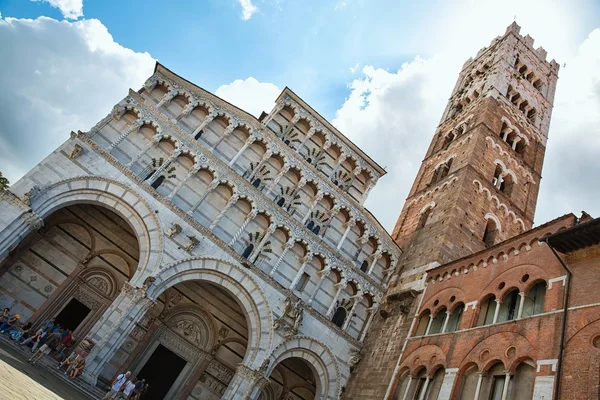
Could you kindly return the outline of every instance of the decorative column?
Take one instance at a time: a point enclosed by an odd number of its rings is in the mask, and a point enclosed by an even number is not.
[[[509,134],[513,132],[513,129],[509,128],[507,128],[504,132],[502,136],[502,141],[503,139],[506,143]]]
[[[189,215],[193,215],[197,209],[210,193],[219,185],[220,181],[216,179],[214,179],[210,184],[208,187],[206,191],[200,198],[197,202],[187,213]]]
[[[175,119],[177,122],[181,120],[184,116],[186,117],[190,115],[193,110],[199,105],[197,102],[188,102],[179,115]]]
[[[326,232],[334,218],[340,210],[339,206],[336,206],[330,211],[327,220],[324,224],[323,228],[318,236],[324,237]]]
[[[344,233],[337,246],[337,249],[340,250],[344,242],[352,228],[352,227],[356,225],[356,221],[354,218],[350,218],[350,219],[346,224],[346,229]]]
[[[146,296],[146,288],[135,287],[126,282],[121,291],[79,346],[84,350],[91,348],[86,358],[86,367],[83,378],[88,383],[95,384],[98,376],[104,367],[112,358],[138,322],[155,302]]]
[[[516,151],[516,147],[518,143],[522,140],[521,137],[517,136],[514,140],[512,145],[512,149]]]
[[[526,297],[526,293],[522,292],[519,293],[520,299],[518,311],[516,318],[517,319],[521,319],[523,311],[525,299]]]
[[[229,163],[230,167],[234,165],[234,164],[244,151],[256,140],[256,136],[251,135],[246,141],[244,145],[232,159]]]
[[[216,113],[211,113],[206,116],[206,117],[198,127],[192,132],[191,136],[195,138],[199,132],[203,129],[218,116],[217,115]]]
[[[430,383],[431,377],[427,376],[424,384],[421,390],[418,400],[424,400],[426,395],[429,383]]]
[[[376,182],[371,181],[365,190],[361,199],[360,204],[363,205],[367,199],[371,190],[375,187],[376,183]]]
[[[412,385],[412,383],[414,379],[410,374],[408,378],[409,379],[405,390],[403,395],[402,400],[409,400],[408,397],[408,395]]]
[[[478,378],[475,391],[474,400],[478,400],[479,398],[480,393],[482,384],[483,376],[484,378],[484,373],[480,372],[477,372]]]
[[[334,177],[337,172],[341,166],[344,161],[345,161],[347,157],[345,154],[341,154],[336,164],[331,173],[330,178]]]
[[[315,134],[316,130],[315,128],[310,128],[310,129],[307,133],[305,138],[304,139],[300,144],[296,150],[296,151],[299,155],[302,149],[311,137]]]
[[[342,327],[342,331],[347,331],[349,328],[356,309],[356,308],[362,299],[363,295],[363,293],[359,291],[354,297],[353,295],[354,302]]]
[[[193,176],[200,171],[201,167],[200,165],[194,165],[190,170],[188,173],[166,198],[171,199],[172,199],[188,180]]]
[[[138,119],[123,133],[114,141],[107,147],[106,151],[110,153],[113,149],[126,139],[131,133],[135,131],[139,131],[139,130],[146,122],[140,119]]]
[[[432,324],[434,318],[433,315],[430,314],[429,317],[428,325],[427,326],[425,332],[423,336],[425,336],[429,335],[429,334]]]
[[[260,395],[262,390],[269,382],[268,378],[265,376],[264,372],[255,370],[250,367],[239,363],[235,374],[228,386],[221,399],[226,400],[256,400]]]
[[[283,176],[288,172],[290,168],[288,165],[284,165],[282,169],[275,178],[273,182],[266,191],[265,194],[267,197],[271,192],[277,185]]]
[[[325,269],[323,270],[318,272],[317,275],[320,275],[317,284],[313,293],[306,304],[311,305],[314,299],[319,291],[322,285],[322,284],[331,270],[329,269]]]
[[[284,105],[280,103],[278,103],[268,116],[267,116],[262,120],[262,124],[265,126],[269,125],[268,124],[274,117],[276,115],[283,109]]]
[[[296,241],[292,238],[284,245],[283,250],[269,274],[272,278],[278,269],[286,254],[294,245]]]
[[[498,319],[500,307],[501,307],[502,301],[499,299],[495,299],[496,305],[496,309],[495,307],[494,314],[492,324],[496,324]]]
[[[270,236],[276,229],[277,228],[275,224],[271,224],[268,228],[260,242],[253,252],[248,258],[248,260],[254,259],[253,260],[254,263],[260,254],[260,252],[264,246],[266,244],[267,240]]]
[[[155,135],[150,143],[128,163],[127,162],[126,167],[130,167],[149,151],[149,150],[157,145],[163,137],[159,134]]]
[[[293,129],[294,128],[296,123],[299,122],[300,118],[300,116],[299,114],[295,114],[290,123],[291,124],[288,124],[284,130],[281,138],[282,140],[286,138]]]
[[[293,291],[296,286],[301,278],[303,274],[308,263],[310,263],[312,259],[312,254],[308,253],[305,257],[302,258],[302,263],[298,271],[292,281],[288,289],[292,291]]]
[[[371,275],[378,261],[382,256],[382,252],[380,249],[373,254],[371,264],[368,270],[368,275]]]
[[[238,127],[238,123],[236,122],[231,122],[233,123],[228,124],[227,128],[224,131],[222,135],[215,143],[210,149],[211,151],[217,148],[220,143],[224,140]]]
[[[270,150],[266,151],[257,165],[251,173],[248,178],[248,181],[252,182],[257,173],[262,167],[267,160],[272,156],[272,152]]]
[[[178,91],[168,91],[170,92],[166,93],[160,101],[160,102],[156,104],[155,108],[160,109],[163,105],[168,104],[179,94]]]
[[[228,210],[239,200],[239,196],[234,195],[230,197],[230,198],[225,206],[221,211],[216,217],[214,221],[213,221],[208,229],[212,231],[217,225],[220,221],[225,215]]]
[[[347,282],[343,280],[338,283],[338,284],[334,285],[334,287],[337,287],[337,291],[327,312],[326,315],[327,318],[331,318],[332,314],[334,313],[336,304],[339,297],[343,289],[347,286]]]
[[[363,341],[366,335],[369,331],[370,326],[373,320],[377,310],[375,306],[373,306],[366,310],[369,312],[369,315],[366,322],[364,326],[359,340]]]
[[[505,373],[505,378],[502,395],[501,399],[504,400],[506,400],[508,396],[508,389],[510,381],[511,376],[510,375],[510,371],[506,370]]]
[[[443,326],[441,332],[442,333],[446,333],[447,326],[450,318],[452,314],[450,311],[446,311],[446,316],[444,320]]]
[[[447,368],[438,394],[437,400],[449,400],[456,380],[456,376],[459,370],[458,368]]]
[[[302,221],[302,224],[305,224],[308,219],[316,206],[321,199],[322,201],[323,195],[323,193],[322,192],[318,192],[313,202],[309,208],[307,213],[304,217]]]
[[[181,150],[177,149],[154,173],[147,181],[151,186],[153,183],[164,171],[182,152]]]
[[[256,209],[254,209],[250,211],[242,224],[240,228],[233,237],[230,243],[229,242],[229,246],[233,247],[245,230],[250,221],[255,217],[256,217],[257,213],[258,213]]]

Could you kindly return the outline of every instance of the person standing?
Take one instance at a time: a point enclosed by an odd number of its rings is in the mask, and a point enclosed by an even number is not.
[[[7,320],[9,316],[10,308],[4,308],[0,314],[0,323],[1,323]]]
[[[103,400],[108,400],[113,399],[120,393],[121,389],[128,380],[131,375],[131,371],[127,371],[126,373],[118,375],[113,381],[111,386],[108,391],[102,399]]]
[[[133,390],[135,387],[136,381],[136,377],[132,377],[131,379],[126,382],[122,391],[117,399],[130,400]]]
[[[54,350],[60,341],[60,333],[52,333],[44,343],[34,354],[28,361],[33,365],[38,361],[43,358],[44,355],[48,355],[53,350]]]
[[[145,385],[145,379],[140,379],[142,380],[137,381],[131,395],[130,399],[133,400],[138,400]]]

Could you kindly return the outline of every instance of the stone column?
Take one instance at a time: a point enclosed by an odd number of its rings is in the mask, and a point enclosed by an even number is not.
[[[241,155],[256,139],[257,138],[251,135],[246,141],[242,148],[239,150],[237,154],[233,157],[229,163],[229,166],[232,167],[237,160]]]
[[[442,333],[446,333],[447,326],[449,321],[450,317],[452,314],[450,311],[446,311],[446,316],[444,320],[443,326],[441,332]]]
[[[262,124],[265,126],[269,125],[268,124],[274,117],[276,115],[281,111],[284,106],[283,104],[279,103],[278,103],[268,116],[267,116],[263,119]]]
[[[378,251],[374,253],[372,257],[373,257],[371,264],[368,270],[367,274],[370,275],[372,274],[375,267],[378,261],[382,256],[382,252],[380,251]]]
[[[236,122],[231,122],[224,131],[222,135],[215,143],[210,149],[212,151],[216,149],[222,142],[224,140],[238,127],[238,123]]]
[[[523,311],[525,299],[526,297],[526,293],[522,292],[519,293],[520,299],[517,316],[516,315],[516,319],[521,319]]]
[[[168,104],[179,94],[178,91],[168,91],[170,92],[166,93],[160,101],[160,102],[156,104],[155,108],[160,109],[163,105]]]
[[[221,398],[224,400],[256,400],[260,395],[262,390],[269,382],[268,378],[261,372],[253,369],[243,364],[238,364],[235,375],[230,382],[225,392]]]
[[[208,187],[206,191],[196,203],[187,213],[187,214],[192,215],[211,192],[219,185],[220,181],[215,179],[211,183]]]
[[[107,147],[106,151],[110,153],[113,149],[126,139],[133,131],[139,131],[139,130],[145,123],[145,121],[138,119],[123,133],[114,141]]]
[[[209,228],[212,231],[217,225],[220,221],[225,215],[228,210],[239,200],[238,196],[233,195],[228,201],[224,208],[221,211],[216,217],[215,219],[211,224]]]
[[[308,253],[302,260],[302,263],[299,270],[298,271],[292,281],[288,289],[292,291],[293,291],[296,286],[301,278],[303,274],[308,263],[310,263],[312,259],[312,254]]]
[[[248,260],[252,260],[254,263],[260,254],[260,252],[266,243],[271,234],[276,230],[276,226],[272,223],[268,228],[260,242],[254,250],[252,254],[248,257]]]
[[[253,209],[254,210],[251,210],[242,224],[240,228],[233,237],[230,243],[229,242],[230,247],[233,247],[245,230],[250,221],[257,215],[257,210]]]
[[[207,115],[207,116],[197,128],[192,132],[191,136],[195,138],[198,133],[217,117],[217,113],[211,113]]]
[[[474,398],[474,400],[478,400],[479,398],[480,393],[483,379],[484,375],[481,371],[477,373],[478,377]]]
[[[126,167],[130,167],[136,162],[152,148],[158,144],[162,138],[162,135],[155,135],[150,143],[128,163],[127,162]]]
[[[508,389],[510,381],[511,375],[510,377],[510,373],[507,369],[507,371],[505,371],[505,378],[502,395],[501,399],[504,400],[506,400],[508,396]]]
[[[296,150],[297,153],[300,153],[302,149],[305,145],[310,139],[314,134],[316,132],[315,128],[311,128],[307,133],[305,138],[300,144]]]
[[[326,318],[331,318],[332,314],[334,313],[336,304],[339,297],[343,289],[347,286],[347,282],[343,280],[336,284],[337,289],[336,294],[335,294],[331,304],[326,314]]]
[[[272,277],[274,276],[285,256],[288,251],[294,246],[295,242],[293,238],[291,239],[285,244],[283,250],[281,254],[274,265],[269,275]]]
[[[255,168],[251,173],[248,178],[251,184],[252,182],[257,173],[262,167],[267,160],[272,156],[272,152],[267,150]]]
[[[321,276],[320,277],[319,281],[318,281],[314,291],[306,304],[311,305],[313,301],[321,287],[323,282],[326,278],[330,271],[330,269],[326,269],[316,273]]]
[[[179,121],[185,116],[189,116],[194,109],[199,105],[197,102],[191,103],[193,102],[190,102],[186,104],[186,105],[182,110],[175,120],[178,122]]]
[[[364,204],[368,197],[370,192],[375,186],[376,183],[374,182],[370,182],[362,196],[360,203],[362,205]]]
[[[83,377],[89,384],[95,384],[98,377],[105,365],[115,354],[138,322],[155,302],[146,296],[146,290],[125,283],[120,293],[91,330],[83,342],[90,342],[93,346],[86,359],[86,369]]]
[[[342,331],[346,331],[350,328],[351,321],[354,315],[356,308],[362,299],[363,295],[363,293],[359,291],[354,297],[353,295],[354,301],[354,302],[342,327]]]
[[[332,171],[330,177],[331,179],[339,169],[345,160],[346,160],[347,156],[343,154],[341,154],[339,159]]]
[[[353,218],[351,218],[346,224],[346,229],[344,233],[337,246],[337,249],[340,250],[344,242],[352,228],[356,224],[356,220]]]
[[[429,317],[428,325],[427,326],[425,332],[423,336],[427,336],[429,334],[432,324],[432,323],[434,319],[433,315],[430,314]]]
[[[281,179],[285,174],[285,173],[289,171],[290,167],[286,165],[284,165],[282,169],[275,178],[272,183],[269,187],[265,192],[265,195],[268,196],[271,192],[277,185]]]
[[[449,368],[446,369],[444,378],[441,385],[437,400],[449,400],[451,395],[452,389],[456,380],[456,375],[458,372],[458,368]]]
[[[402,397],[402,400],[408,400],[408,395],[414,379],[413,377],[409,375],[408,380],[409,378],[406,388]]]
[[[506,143],[509,134],[513,132],[514,131],[510,128],[507,128],[504,132],[502,136],[502,141],[503,139]]]
[[[512,149],[516,151],[516,147],[518,143],[522,140],[518,135],[513,142],[512,147]]]
[[[188,173],[166,198],[171,199],[178,193],[178,192],[188,180],[192,178],[193,175],[200,171],[201,167],[200,165],[196,165],[192,167]]]
[[[304,217],[302,221],[302,224],[305,224],[308,219],[316,206],[321,199],[322,201],[323,195],[322,193],[318,193],[315,197],[314,201],[313,202],[309,208],[307,213]]]
[[[181,150],[177,150],[161,165],[147,181],[150,185],[152,185],[156,179],[160,176],[169,165],[182,153]]]
[[[363,326],[362,332],[359,339],[361,341],[363,341],[369,331],[370,326],[374,317],[376,313],[376,307],[374,306],[366,310],[369,312],[367,320],[364,327]]]
[[[496,305],[493,318],[492,324],[496,324],[498,320],[499,312],[502,302],[500,299],[495,299]]]
[[[424,384],[419,395],[419,396],[418,400],[424,400],[426,395],[429,383],[430,383],[431,377],[427,376]]]

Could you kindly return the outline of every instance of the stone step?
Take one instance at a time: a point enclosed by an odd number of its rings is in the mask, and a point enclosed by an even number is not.
[[[102,398],[106,392],[106,391],[98,387],[93,386],[80,379],[72,380],[64,373],[64,370],[57,369],[58,361],[51,357],[45,355],[41,360],[36,363],[36,366],[43,368],[69,385],[75,388],[87,397],[94,400]],[[30,358],[32,354],[30,348],[21,346],[9,339],[8,335],[0,335],[0,341],[6,345],[14,349],[25,357]]]

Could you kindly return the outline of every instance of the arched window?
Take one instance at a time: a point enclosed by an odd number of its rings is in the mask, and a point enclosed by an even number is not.
[[[464,304],[460,304],[459,306],[455,307],[450,316],[445,332],[454,332],[458,330],[464,309]]]
[[[437,314],[434,318],[433,320],[428,335],[437,334],[441,333],[446,316],[446,308],[442,308]]]
[[[496,222],[492,219],[488,219],[487,222],[482,240],[484,243],[486,247],[490,247],[494,245],[498,231],[496,224]]]
[[[249,244],[246,248],[242,254],[242,257],[246,259],[248,259],[252,253],[254,249],[254,245],[253,244]]]
[[[337,326],[341,328],[343,325],[345,321],[347,314],[347,310],[343,307],[338,307],[332,318],[332,322]]]
[[[194,138],[195,140],[199,140],[201,137],[203,133],[203,130],[200,130],[196,135]]]
[[[367,260],[364,260],[361,265],[360,270],[363,272],[367,272],[369,266]]]
[[[454,134],[450,133],[444,137],[444,140],[442,148],[445,150],[448,149],[448,148],[454,139]]]
[[[152,177],[156,171],[155,169],[151,169],[149,173],[144,177],[144,181],[146,181]]]
[[[312,229],[314,230],[312,230],[314,234],[318,235],[319,232],[321,227],[318,225],[317,225]]]
[[[416,228],[420,229],[426,226],[427,223],[432,209],[432,207],[428,207],[425,211],[422,212],[419,218],[418,227]]]
[[[489,325],[493,323],[493,319],[497,305],[495,296],[492,295],[485,301],[481,304],[477,325],[478,326],[482,326]]]
[[[309,156],[306,160],[307,163],[312,164],[312,158],[310,157]]]
[[[284,198],[280,198],[277,202],[276,204],[281,207],[283,207],[285,203],[285,199]]]
[[[286,139],[285,138],[284,143],[289,146],[290,144],[290,140],[288,139]]]
[[[151,185],[154,189],[158,189],[163,182],[164,182],[165,178],[165,176],[162,176],[162,175],[158,177]]]
[[[506,295],[503,301],[500,305],[500,308],[498,316],[498,322],[502,322],[514,320],[517,316],[519,301],[519,289],[514,289]]]
[[[444,179],[449,173],[450,172],[453,161],[453,157],[446,162],[446,163],[441,166],[441,171],[439,180]]]
[[[507,195],[511,194],[513,189],[514,183],[512,176],[510,174],[506,174],[502,179],[501,183],[500,184],[499,190]]]
[[[308,229],[312,231],[314,227],[315,226],[314,221],[310,220],[306,226],[307,228]]]
[[[420,317],[418,325],[414,336],[422,336],[425,334],[430,318],[430,313],[431,312],[427,311]]]
[[[522,317],[528,317],[534,315],[541,314],[544,310],[546,287],[546,282],[540,282],[533,286],[525,298],[524,303]]]
[[[503,170],[501,165],[496,165],[496,167],[492,181],[492,185],[497,188],[499,189],[503,181],[502,176]]]
[[[252,183],[252,184],[254,187],[259,188],[260,184],[261,184],[261,180],[260,178],[256,178]]]

